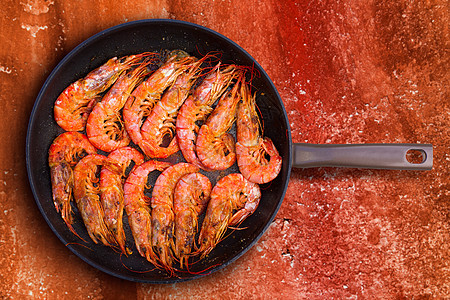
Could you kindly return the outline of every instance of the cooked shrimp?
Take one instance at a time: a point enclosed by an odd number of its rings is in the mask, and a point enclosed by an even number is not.
[[[147,184],[148,176],[152,171],[157,170],[162,171],[170,166],[172,164],[165,162],[161,162],[153,160],[149,160],[132,170],[124,185],[124,198],[125,210],[127,214],[129,223],[132,233],[138,252],[150,262],[157,266],[158,266],[157,259],[152,248],[152,238],[151,240],[152,230],[150,204],[150,198],[144,195],[145,188],[150,188]]]
[[[86,130],[87,135],[92,144],[103,151],[110,152],[118,148],[126,146],[130,143],[130,139],[123,125],[123,121],[120,112],[129,96],[133,90],[150,71],[147,67],[147,63],[144,63],[132,71],[122,74],[117,81],[105,95],[100,102],[96,104],[89,116],[87,121]]]
[[[71,203],[74,180],[73,175],[73,168],[80,159],[86,155],[96,153],[97,149],[91,144],[86,136],[78,132],[64,132],[55,139],[50,147],[48,160],[50,168],[53,200],[56,210],[61,213],[62,218],[72,232],[77,235],[72,226],[73,221]]]
[[[178,182],[175,188],[174,195],[174,204],[173,204],[175,216],[175,249],[174,247],[175,256],[179,259],[181,268],[186,264],[192,248],[198,227],[198,217],[205,211],[210,198],[211,188],[211,183],[207,177],[199,173],[190,173],[190,174],[183,176]]]
[[[75,166],[74,173],[74,197],[88,233],[92,240],[96,243],[100,241],[107,246],[112,246],[116,243],[112,234],[108,229],[104,221],[105,215],[101,204],[99,195],[100,195],[99,179],[97,174],[101,166],[104,166],[117,173],[121,171],[120,166],[111,161],[105,156],[98,154],[91,154],[86,156]]]
[[[54,117],[58,125],[66,131],[80,131],[84,130],[89,114],[94,106],[100,99],[99,95],[110,87],[118,79],[121,74],[132,66],[140,57],[136,55],[130,55],[119,59],[115,57],[110,59],[104,64],[91,72],[85,77],[78,80],[67,87],[59,96],[55,101],[54,110]]]
[[[121,249],[123,253],[126,253],[125,248],[125,235],[123,227],[124,194],[123,187],[124,180],[126,177],[126,170],[134,164],[135,168],[144,162],[144,156],[137,150],[130,147],[123,147],[115,150],[108,155],[108,159],[116,163],[121,169],[121,173],[113,172],[106,167],[102,168],[100,176],[101,203],[105,214],[105,222],[109,230],[113,234],[118,245]]]
[[[142,141],[141,127],[145,120],[150,114],[154,106],[160,99],[164,91],[173,84],[176,79],[185,69],[188,65],[192,63],[194,58],[189,56],[185,51],[173,51],[168,60],[147,79],[140,84],[133,92],[127,100],[123,110],[123,118],[125,127],[132,141],[137,145]]]
[[[197,138],[197,134],[199,129],[198,122],[203,122],[213,110],[212,106],[228,87],[237,74],[235,65],[231,65],[221,70],[220,63],[216,65],[213,71],[208,74],[199,86],[195,88],[193,95],[186,100],[180,109],[176,122],[176,131],[178,144],[186,161],[195,165],[205,170],[210,170],[204,166],[198,158],[195,149],[195,145]]]
[[[171,88],[165,92],[161,99],[154,107],[150,115],[144,123],[141,129],[143,139],[139,145],[145,154],[151,157],[164,158],[169,156],[179,150],[177,139],[175,138],[175,124],[178,111],[188,96],[191,88],[197,78],[200,71],[200,66],[206,57],[189,65],[185,72],[179,76]]]
[[[239,224],[255,211],[260,201],[261,193],[258,185],[247,180],[240,174],[232,173],[219,180],[212,190],[211,194],[211,198],[207,208],[206,216],[203,222],[199,237],[199,242],[200,246],[199,251],[203,257],[210,253],[221,240],[227,228],[231,226],[235,226]]]
[[[243,176],[250,181],[260,184],[266,183],[272,181],[280,172],[282,163],[282,159],[275,146],[270,138],[261,136],[260,122],[256,111],[255,96],[251,96],[248,86],[242,83],[241,92],[242,99],[238,106],[237,113],[237,136],[236,151],[238,167]]]
[[[239,90],[240,82],[243,75],[240,78],[231,91],[223,94],[214,110],[205,123],[201,127],[197,138],[196,147],[198,157],[203,165],[212,170],[224,170],[232,166],[236,160],[234,136],[227,132],[231,129],[236,117],[236,110],[237,104],[240,99]]]
[[[152,224],[152,244],[159,258],[160,263],[168,272],[172,273],[173,271],[172,265],[173,259],[173,255],[171,251],[174,247],[173,235],[174,231],[174,213],[173,209],[174,193],[176,185],[180,178],[187,174],[198,172],[199,168],[191,164],[185,163],[179,163],[172,166],[163,171],[156,181],[152,193],[151,206],[152,210],[151,214]]]

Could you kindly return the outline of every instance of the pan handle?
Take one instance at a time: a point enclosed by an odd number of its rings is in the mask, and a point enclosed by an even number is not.
[[[299,168],[326,167],[341,167],[358,168],[381,169],[414,170],[431,170],[433,163],[433,148],[431,144],[313,144],[297,143],[293,145],[293,166]]]

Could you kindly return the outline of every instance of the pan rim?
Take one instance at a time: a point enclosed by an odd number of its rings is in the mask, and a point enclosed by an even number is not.
[[[292,145],[291,132],[285,107],[279,94],[273,82],[265,71],[253,57],[244,49],[236,43],[227,37],[209,28],[193,23],[179,20],[167,19],[143,19],[116,25],[101,31],[95,34],[83,41],[70,51],[54,68],[44,83],[37,96],[30,115],[27,129],[25,150],[26,166],[28,178],[33,196],[40,212],[53,232],[65,246],[71,250],[76,256],[95,268],[112,276],[135,282],[159,284],[164,283],[172,283],[192,280],[209,275],[224,268],[238,259],[256,244],[271,224],[278,212],[286,193],[290,176],[292,163]],[[288,155],[287,159],[288,166],[284,181],[284,185],[276,207],[268,221],[256,237],[244,248],[229,260],[216,267],[212,268],[210,273],[204,274],[200,274],[190,277],[183,278],[173,277],[166,280],[162,279],[157,281],[148,279],[128,276],[111,270],[103,266],[97,262],[82,255],[61,235],[47,215],[38,195],[35,180],[31,166],[31,152],[30,141],[39,105],[42,101],[43,95],[59,70],[78,53],[102,37],[129,27],[144,25],[163,25],[165,24],[185,26],[206,32],[234,46],[244,55],[248,57],[262,72],[261,76],[266,77],[271,88],[280,102],[282,116],[286,123]]]

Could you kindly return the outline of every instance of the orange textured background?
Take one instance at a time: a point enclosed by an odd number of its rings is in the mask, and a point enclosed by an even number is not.
[[[6,0],[0,12],[0,109],[2,116],[0,129],[0,298],[95,299],[154,299],[179,297],[183,299],[232,298],[264,299],[450,299],[450,217],[450,171],[449,22],[448,0],[393,0],[343,1],[309,0],[292,1],[276,0],[155,1],[69,0]],[[75,256],[54,235],[39,212],[29,187],[25,163],[25,139],[28,120],[35,99],[46,78],[61,59],[79,43],[99,31],[124,22],[147,18],[166,18],[190,21],[216,30],[238,43],[260,63],[275,83],[287,110],[294,142],[323,143],[428,143],[434,144],[434,169],[427,172],[340,169],[334,168],[293,169],[285,199],[275,220],[259,242],[241,258],[223,270],[199,280],[169,285],[137,284],[112,277],[94,269]]]

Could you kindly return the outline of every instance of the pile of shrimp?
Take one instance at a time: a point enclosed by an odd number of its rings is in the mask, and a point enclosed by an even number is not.
[[[261,124],[256,109],[256,94],[252,95],[245,79],[246,68],[238,65],[225,65],[211,55],[206,55],[199,59],[180,50],[164,53],[149,52],[112,59],[70,85],[57,98],[54,105],[54,119],[64,132],[55,139],[49,149],[49,162],[54,206],[69,229],[80,238],[73,226],[74,214],[78,211],[90,238],[95,244],[100,243],[126,255],[132,252],[127,244],[124,226],[129,226],[136,248],[140,255],[156,267],[164,269],[171,275],[175,275],[175,264],[187,270],[189,257],[205,258],[224,238],[227,229],[237,227],[257,209],[261,196],[260,185],[272,181],[280,172],[282,159],[272,141],[262,134]],[[180,151],[185,161],[174,163],[167,158]],[[220,171],[226,170],[236,164],[239,170],[225,176]],[[214,187],[206,175],[216,174]],[[236,128],[235,136],[229,132],[234,123]],[[151,186],[149,175],[157,179]],[[76,205],[76,211],[71,204],[73,199]]]

